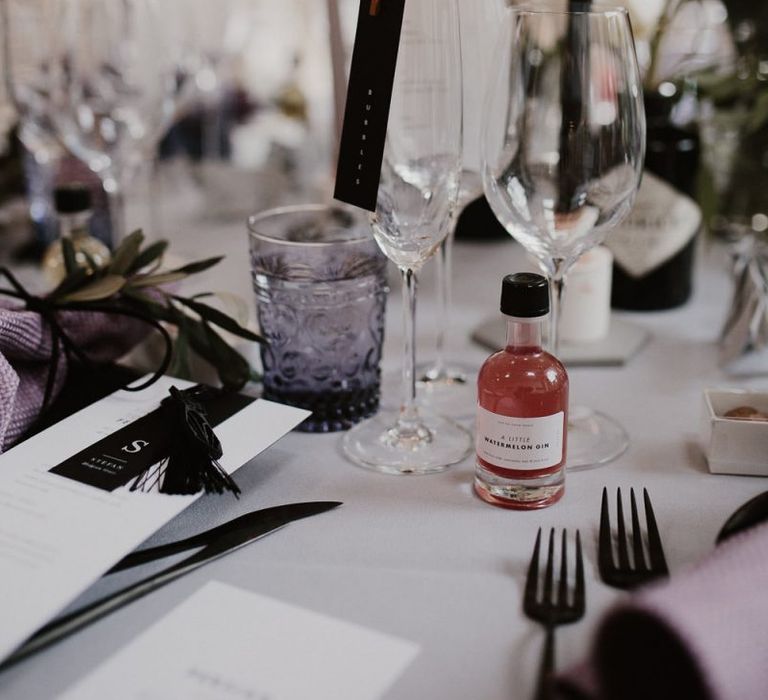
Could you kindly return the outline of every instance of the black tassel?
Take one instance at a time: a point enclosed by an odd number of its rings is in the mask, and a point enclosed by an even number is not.
[[[230,491],[237,497],[241,492],[238,486],[218,462],[223,453],[221,444],[210,425],[203,405],[198,399],[203,398],[206,388],[197,386],[183,392],[172,386],[169,391],[170,395],[161,404],[169,436],[169,455],[153,469],[136,479],[130,490],[149,491],[159,486],[159,491],[166,494],[183,495],[195,494],[203,490],[207,493]]]

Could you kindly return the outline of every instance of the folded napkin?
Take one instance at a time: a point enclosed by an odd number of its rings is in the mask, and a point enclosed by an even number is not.
[[[33,423],[41,411],[51,358],[52,341],[50,329],[38,313],[8,306],[4,301],[0,311],[0,453],[11,446]],[[93,363],[109,362],[123,355],[148,333],[148,324],[130,318],[111,316],[102,313],[73,311],[62,311],[57,314],[58,322],[70,338]],[[67,366],[67,357],[60,353],[52,399],[58,394],[65,381]]]
[[[624,600],[609,611],[599,626],[589,660],[584,666],[572,670],[559,680],[562,697],[595,700],[754,700],[768,697],[768,523],[735,536],[720,545],[713,553],[690,569],[663,583],[651,586]]]

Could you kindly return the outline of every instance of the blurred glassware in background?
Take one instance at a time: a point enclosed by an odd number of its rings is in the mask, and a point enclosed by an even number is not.
[[[321,3],[310,0],[288,0],[277,4],[269,0],[227,0],[214,6],[201,0],[176,1],[184,6],[188,24],[185,68],[191,72],[194,94],[186,101],[179,120],[163,144],[163,156],[186,155],[194,165],[194,174],[203,194],[203,214],[217,219],[238,218],[274,205],[307,201],[323,201],[330,198],[336,143],[336,115],[330,40],[335,41],[334,54],[346,63],[351,29],[350,13],[355,3],[349,1]],[[336,25],[329,22],[329,16],[340,20]]]
[[[768,207],[768,189],[765,184],[768,173],[768,5],[740,0],[727,0],[728,18],[736,50],[735,58],[698,77],[701,99],[700,123],[704,163],[701,199],[707,223],[714,234],[729,244],[734,282],[734,292],[720,338],[720,362],[729,372],[750,375],[765,374],[768,348]]]
[[[0,7],[14,20],[13,41],[4,42],[3,63],[7,71],[14,69],[25,143],[30,151],[28,175],[33,210],[46,227],[46,241],[56,234],[51,192],[66,180],[85,180],[74,156],[99,175],[110,194],[110,209],[119,228],[141,226],[159,236],[170,222],[164,200],[180,200],[214,218],[240,218],[274,204],[330,199],[335,156],[338,97],[344,93],[357,0],[288,0],[279,4],[268,0],[223,0],[214,4],[198,0],[0,0]],[[95,209],[92,230],[106,214],[93,187]],[[63,153],[68,165],[64,170],[53,164]],[[158,174],[155,159],[158,150],[165,164]]]
[[[715,72],[699,77],[701,103],[699,119],[708,189],[702,196],[706,220],[713,233],[728,241],[737,241],[746,236],[768,236],[768,189],[765,184],[768,173],[768,45],[759,54],[746,47],[737,60]]]
[[[26,151],[24,156],[30,217],[35,227],[36,238],[41,248],[55,237],[56,222],[52,204],[52,193],[59,163],[64,151],[57,139],[51,119],[49,82],[50,46],[47,40],[55,26],[52,0],[1,0],[0,5],[0,21],[2,25],[2,64],[5,89],[18,117],[18,136]]]
[[[49,45],[48,83],[50,91],[49,114],[59,137],[66,147],[100,176],[109,197],[114,237],[117,242],[126,232],[124,197],[126,185],[141,168],[153,163],[158,142],[170,124],[183,86],[179,79],[177,57],[167,28],[173,24],[175,18],[162,15],[160,0],[59,0],[54,7],[55,30],[48,35]]]

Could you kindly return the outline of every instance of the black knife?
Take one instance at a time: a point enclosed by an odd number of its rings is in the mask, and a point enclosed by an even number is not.
[[[109,613],[206,564],[248,544],[294,521],[327,511],[340,506],[341,502],[309,502],[282,505],[258,511],[221,526],[223,533],[211,541],[200,551],[177,563],[91,604],[55,620],[41,628],[10,656],[0,664],[1,671],[59,640],[79,630]],[[229,526],[242,521],[249,516],[248,525]],[[179,552],[190,547],[183,547]]]
[[[279,523],[284,516],[285,508],[294,509],[295,506],[303,506],[307,504],[293,504],[289,506],[280,506],[253,511],[205,531],[187,538],[132,552],[122,559],[103,575],[114,573],[189,550],[208,545],[223,535],[242,532],[246,534],[252,531],[256,527],[273,523]],[[306,517],[300,515],[296,517]]]

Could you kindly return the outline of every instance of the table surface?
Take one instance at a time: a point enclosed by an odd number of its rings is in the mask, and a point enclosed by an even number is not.
[[[0,674],[0,695],[6,700],[50,698],[73,684],[209,580],[218,580],[416,642],[422,648],[417,658],[385,696],[389,700],[457,699],[505,700],[530,698],[544,634],[523,616],[519,600],[537,528],[579,528],[586,548],[587,614],[583,620],[558,632],[558,663],[562,668],[583,658],[601,613],[623,594],[600,583],[596,568],[597,525],[602,487],[649,488],[673,576],[709,552],[722,521],[741,503],[767,487],[761,478],[710,475],[697,441],[703,388],[718,386],[766,388],[768,378],[734,379],[718,368],[716,342],[731,295],[725,253],[712,244],[699,249],[695,296],[683,309],[621,316],[651,331],[651,341],[624,367],[576,368],[571,371],[571,398],[616,417],[632,438],[628,452],[607,466],[568,475],[564,500],[550,508],[534,512],[507,511],[488,506],[472,494],[473,458],[468,458],[442,474],[420,477],[379,475],[353,466],[340,454],[340,435],[291,434],[236,473],[244,495],[238,501],[228,496],[202,498],[150,539],[153,544],[177,539],[255,508],[292,501],[341,500],[342,509],[295,524],[207,566],[109,616],[50,649]],[[500,278],[524,265],[522,249],[512,241],[456,244],[453,301],[447,354],[477,368],[489,353],[470,342],[470,329],[497,309]],[[166,217],[163,225],[177,255],[196,259],[219,251],[228,254],[223,264],[189,288],[223,290],[240,294],[252,305],[245,228],[241,222],[207,221],[196,206],[180,208],[185,217]],[[389,301],[384,366],[386,403],[396,403],[401,334],[398,285],[395,277]],[[426,267],[420,291],[418,349],[422,358],[430,357],[434,346],[435,310],[432,269]],[[99,582],[75,603],[88,602],[164,566],[160,563],[117,574]],[[463,422],[472,427],[473,405],[469,404]]]

